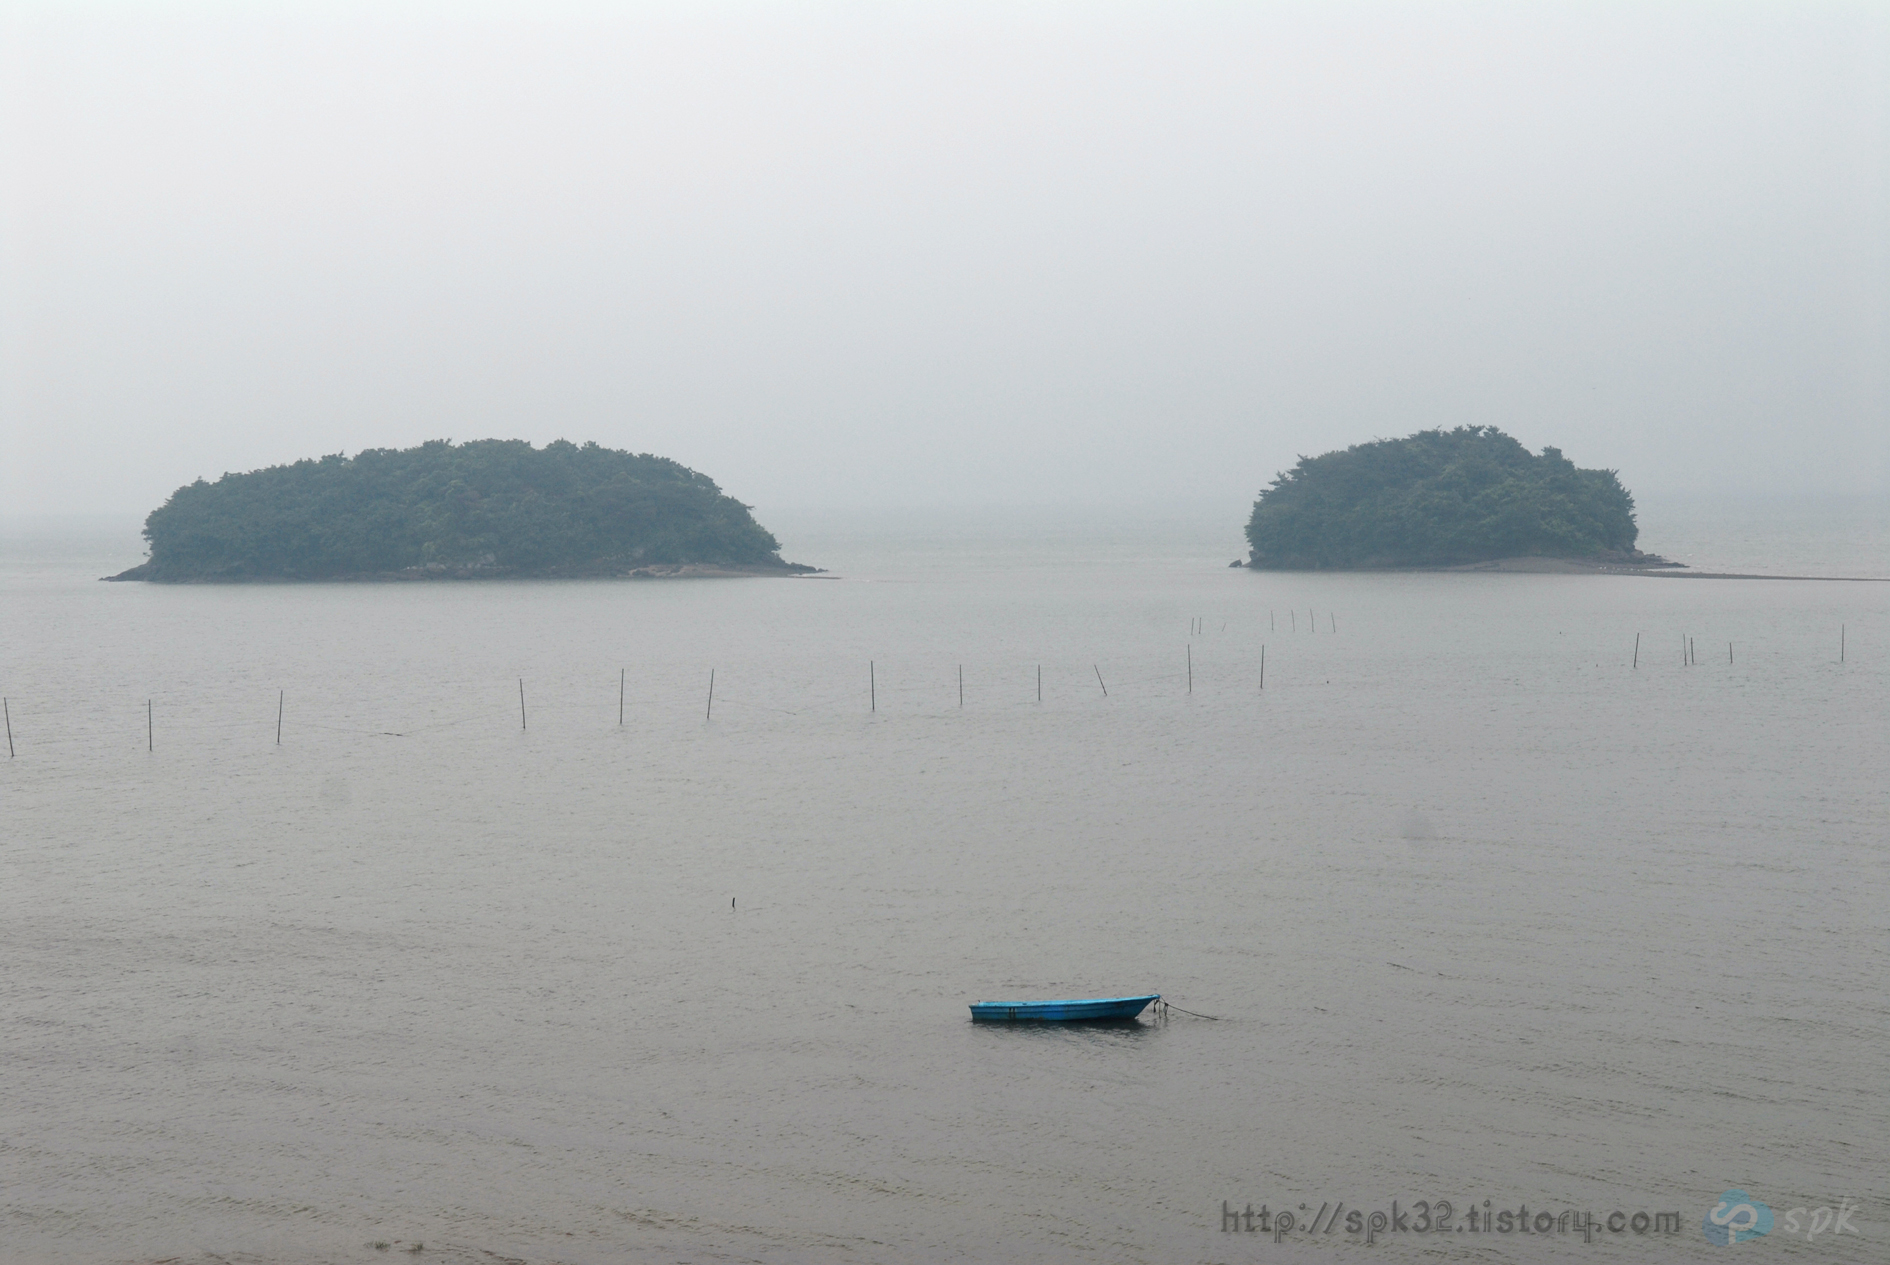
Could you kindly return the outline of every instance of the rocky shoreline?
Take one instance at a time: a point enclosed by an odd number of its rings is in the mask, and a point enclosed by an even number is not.
[[[622,564],[596,564],[529,569],[481,563],[461,566],[437,563],[391,571],[315,576],[230,574],[173,578],[152,574],[149,562],[114,575],[99,577],[106,582],[137,581],[172,584],[385,583],[538,579],[639,579],[746,578],[759,577],[792,578],[825,574],[820,568],[795,563],[767,564],[681,563],[626,566]]]
[[[1624,575],[1664,578],[1868,582],[1890,582],[1890,577],[1774,575],[1750,573],[1702,572],[1656,555],[1637,552],[1633,554],[1611,554],[1580,558],[1561,558],[1542,556],[1522,556],[1451,565],[1331,568],[1330,572],[1398,574],[1409,573],[1482,573]],[[1279,574],[1281,569],[1252,567],[1250,561],[1236,560],[1229,566]]]
[[[1527,573],[1667,574],[1688,571],[1686,564],[1675,562],[1658,555],[1639,552],[1609,551],[1601,554],[1578,557],[1522,556],[1446,566],[1409,569],[1475,572],[1497,571]]]
[[[1228,565],[1263,571],[1336,571],[1433,572],[1496,571],[1538,573],[1651,573],[1664,570],[1686,570],[1686,564],[1636,550],[1621,551],[1610,550],[1574,557],[1532,555],[1480,560],[1451,564],[1400,564],[1385,562],[1326,568],[1281,568],[1257,566],[1251,559],[1237,559]]]

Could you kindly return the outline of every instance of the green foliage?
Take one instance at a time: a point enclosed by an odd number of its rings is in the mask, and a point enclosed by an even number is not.
[[[1632,552],[1637,534],[1632,498],[1611,470],[1578,469],[1552,446],[1536,457],[1513,438],[1492,427],[1460,427],[1449,431],[1429,430],[1396,440],[1379,440],[1312,458],[1303,457],[1259,496],[1246,530],[1255,568],[1305,569],[1454,564],[1525,555],[1580,557],[1611,551]]]
[[[605,573],[654,564],[698,563],[781,566],[776,539],[709,478],[665,458],[557,441],[540,450],[523,441],[484,440],[457,445],[443,439],[405,450],[369,449],[350,459],[338,454],[182,486],[146,520],[151,560],[127,577],[160,580],[319,578],[422,570],[463,574]]]

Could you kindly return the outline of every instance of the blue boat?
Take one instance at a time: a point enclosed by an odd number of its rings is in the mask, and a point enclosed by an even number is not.
[[[1033,1001],[978,1001],[969,1005],[974,1021],[1068,1021],[1133,1019],[1150,1004],[1160,999],[1159,993],[1124,997]]]

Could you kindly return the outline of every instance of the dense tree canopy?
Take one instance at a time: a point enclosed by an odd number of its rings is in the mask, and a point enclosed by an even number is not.
[[[1611,470],[1578,469],[1553,446],[1535,456],[1510,436],[1492,427],[1467,426],[1448,431],[1428,430],[1400,439],[1375,441],[1301,460],[1259,495],[1246,530],[1255,568],[1305,569],[1454,564],[1517,556],[1590,557],[1611,551],[1632,552],[1637,534],[1632,497]]]
[[[558,441],[536,450],[526,441],[485,440],[457,445],[443,439],[405,450],[373,449],[236,474],[179,488],[145,523],[151,560],[122,577],[169,581],[265,578],[322,578],[382,574],[604,574],[657,564],[699,563],[783,568],[776,539],[708,477],[664,458]]]

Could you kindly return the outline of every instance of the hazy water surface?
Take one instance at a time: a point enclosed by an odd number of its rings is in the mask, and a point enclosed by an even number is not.
[[[1221,1206],[1452,1206],[1681,1212],[1680,1236],[1560,1238],[1552,1250],[1598,1260],[1705,1259],[1701,1217],[1732,1186],[1785,1210],[1857,1201],[1856,1234],[1804,1243],[1779,1231],[1751,1250],[1838,1261],[1880,1261],[1890,1238],[1887,1032],[1890,592],[1882,585],[1508,575],[1258,575],[1226,568],[1239,536],[1195,523],[950,525],[784,516],[788,556],[834,567],[842,578],[790,581],[181,587],[96,584],[137,554],[74,533],[13,533],[0,568],[0,675],[18,755],[0,767],[0,1261],[382,1261],[375,1240],[447,1261],[1324,1261],[1366,1249],[1348,1234],[1222,1234]],[[1149,991],[1220,1019],[1029,1031],[970,1025],[968,1000]],[[1497,1234],[1384,1234],[1388,1259],[1542,1260],[1550,1245]],[[1779,548],[1813,562],[1840,532],[1813,519]]]

